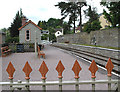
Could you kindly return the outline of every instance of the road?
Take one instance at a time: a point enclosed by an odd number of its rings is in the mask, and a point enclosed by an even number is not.
[[[41,75],[38,70],[43,60],[47,65],[49,70],[46,77],[47,77],[46,81],[58,81],[58,74],[56,70],[55,69],[59,61],[60,60],[61,60],[65,68],[64,72],[63,73],[63,81],[70,81],[75,80],[74,78],[74,74],[72,70],[73,65],[76,59],[77,59],[79,63],[82,68],[82,70],[79,75],[80,75],[79,81],[80,80],[91,80],[91,74],[89,70],[88,69],[90,64],[85,62],[85,61],[79,58],[75,57],[68,52],[65,51],[55,47],[53,47],[46,45],[44,49],[43,48],[44,53],[45,51],[46,57],[45,59],[36,57],[35,53],[34,52],[24,53],[14,53],[6,57],[2,58],[2,81],[9,81],[7,72],[6,71],[7,66],[10,61],[11,61],[14,66],[16,70],[14,76],[14,81],[20,80],[25,81],[25,75],[23,71],[22,70],[24,66],[26,61],[28,61],[33,70],[31,74],[30,75],[30,81],[41,81]],[[107,79],[107,72],[99,70],[96,74],[96,80],[100,80]],[[101,84],[97,85],[96,83],[96,90],[107,90],[107,88],[108,88],[106,84]],[[80,85],[79,88],[81,90],[92,90],[91,85]],[[75,86],[73,85],[65,85],[67,86],[63,86],[63,90],[75,90]],[[57,86],[47,86],[47,90],[57,90],[60,88]],[[31,86],[30,89],[35,90],[40,90],[42,89],[41,86]],[[3,90],[9,90],[9,87],[7,86],[2,87]]]

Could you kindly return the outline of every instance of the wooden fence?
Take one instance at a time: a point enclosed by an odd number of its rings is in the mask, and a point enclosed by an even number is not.
[[[96,77],[95,74],[97,72],[98,68],[94,60],[92,62],[89,68],[89,69],[91,73],[91,80],[85,80],[79,81],[79,74],[82,69],[77,60],[75,62],[72,68],[73,73],[74,71],[75,77],[74,75],[75,81],[62,81],[63,76],[62,75],[62,74],[65,69],[65,68],[61,61],[60,60],[56,68],[56,69],[58,73],[58,77],[59,81],[46,81],[46,75],[49,69],[48,68],[44,61],[42,63],[39,69],[40,74],[41,72],[42,78],[41,76],[42,81],[36,81],[38,82],[30,81],[30,74],[32,71],[32,69],[28,62],[28,60],[26,63],[23,69],[23,71],[25,74],[25,76],[26,82],[20,82],[22,81],[14,82],[13,81],[13,75],[15,71],[15,69],[11,62],[9,64],[6,70],[8,72],[9,76],[9,78],[10,82],[0,82],[0,85],[9,85],[12,91],[13,90],[16,88],[20,88],[19,89],[23,87],[24,85],[25,90],[30,90],[30,88],[28,87],[35,85],[33,86],[38,85],[42,86],[43,91],[46,91],[46,86],[53,85],[57,85],[59,86],[59,90],[62,91],[62,86],[65,85],[75,85],[75,88],[78,92],[79,88],[79,85],[84,84],[91,84],[92,86],[92,90],[95,91],[95,85],[98,84],[108,84],[108,90],[114,90],[112,89],[111,88],[111,84],[113,83],[117,85],[115,89],[115,91],[118,85],[118,80],[115,80],[111,79],[112,74],[111,73],[114,66],[110,58],[109,59],[105,67],[107,70],[107,72],[108,80],[95,80]]]

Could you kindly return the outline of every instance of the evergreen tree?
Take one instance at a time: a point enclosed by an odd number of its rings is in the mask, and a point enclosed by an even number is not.
[[[18,30],[22,25],[22,15],[23,17],[22,9],[19,9],[21,10],[17,12],[15,18],[13,19],[13,23],[11,23],[11,26],[9,28],[10,32],[10,36],[13,37],[18,37],[19,35],[19,30]]]
[[[79,24],[81,32],[82,30],[82,18],[81,11],[82,7],[87,5],[86,2],[76,2],[78,3],[74,2],[67,2],[69,3],[64,2],[60,2],[56,5],[54,6],[58,6],[59,9],[61,9],[61,15],[63,16],[62,19],[65,19],[68,15],[69,17],[68,25],[69,23],[69,25],[73,24],[74,26],[74,34],[75,32],[75,22],[77,19],[79,15],[80,17],[80,21]]]
[[[69,25],[73,24],[74,26],[74,33],[75,31],[75,22],[77,18],[77,7],[75,3],[71,2],[65,3],[67,2],[60,2],[56,5],[54,6],[58,6],[59,9],[61,9],[61,15],[64,17],[61,18],[62,20],[66,18],[68,15],[69,17],[68,25],[69,23]]]

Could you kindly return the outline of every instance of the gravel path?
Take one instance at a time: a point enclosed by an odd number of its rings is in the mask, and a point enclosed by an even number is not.
[[[46,58],[45,59],[36,57],[35,53],[31,52],[32,53],[15,53],[3,58],[2,59],[2,81],[9,81],[7,71],[6,73],[6,69],[7,67],[9,62],[11,61],[14,66],[16,70],[14,76],[14,81],[20,80],[25,81],[25,75],[22,71],[22,70],[24,66],[26,61],[28,61],[33,70],[31,74],[30,75],[30,80],[33,81],[41,81],[41,75],[38,70],[43,60],[44,60],[47,65],[49,70],[47,74],[47,80],[45,81],[53,81],[58,80],[58,75],[56,70],[55,69],[59,61],[60,60],[61,60],[65,68],[65,71],[63,73],[63,81],[67,81],[74,80],[74,74],[72,70],[71,70],[75,61],[77,58],[74,57],[57,48],[49,46],[44,46],[46,47],[42,50],[45,52],[46,56]],[[82,68],[82,71],[80,73],[80,79],[78,80],[91,80],[91,75],[88,69],[89,68],[89,64],[84,63],[84,61],[78,59],[79,63]],[[97,72],[96,75],[96,80],[101,79],[107,79],[107,75],[105,75],[99,72]],[[105,84],[99,84],[101,85],[96,85],[96,89],[99,90],[105,90],[107,89],[107,85]],[[91,85],[80,85],[80,90],[91,90]],[[75,86],[70,86],[66,85],[68,86],[63,86],[63,90],[75,90]],[[58,90],[58,86],[47,86],[47,90]],[[42,89],[41,86],[31,86],[30,88],[33,90],[40,90]],[[9,88],[10,87],[4,86],[3,89],[8,90]]]

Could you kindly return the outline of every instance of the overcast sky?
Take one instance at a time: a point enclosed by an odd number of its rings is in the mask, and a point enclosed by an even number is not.
[[[23,13],[28,19],[33,21],[33,22],[37,24],[39,20],[46,20],[46,21],[50,18],[61,18],[60,10],[56,7],[53,5],[56,5],[58,2],[63,1],[65,0],[2,0],[0,3],[0,29],[5,28],[3,27],[8,28],[10,26],[13,21],[13,19],[15,16],[18,10],[20,10],[21,7],[23,12]],[[90,4],[95,7],[97,7],[98,13],[102,13],[102,9],[103,10],[101,6],[100,7],[99,2],[102,0],[96,0],[98,1],[94,0],[89,0],[89,4]],[[85,18],[83,18],[83,22],[85,22]],[[68,20],[67,18],[66,21]]]

